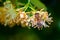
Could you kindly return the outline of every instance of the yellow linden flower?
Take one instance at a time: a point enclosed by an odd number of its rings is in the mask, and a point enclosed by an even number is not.
[[[44,25],[44,27],[49,27],[45,22],[51,23],[52,21],[50,20],[53,20],[49,17],[48,12],[40,11],[36,11],[34,15],[30,17],[30,22],[31,20],[32,27],[40,29],[41,27],[42,29]]]
[[[7,25],[11,27],[15,26],[16,23],[17,25],[21,25],[22,27],[27,27],[30,28],[30,27],[38,28],[39,30],[42,29],[43,27],[49,27],[49,25],[46,24],[46,21],[48,24],[51,24],[51,22],[53,22],[52,17],[50,17],[50,14],[49,15],[47,11],[44,11],[44,8],[39,11],[29,11],[29,12],[25,12],[24,10],[26,9],[24,7],[23,8],[19,8],[16,10],[13,8],[13,6],[10,1],[7,1],[4,4],[3,12],[0,10],[0,23],[6,26],[6,27]],[[30,7],[29,7],[30,8]],[[4,13],[3,13],[4,12]]]

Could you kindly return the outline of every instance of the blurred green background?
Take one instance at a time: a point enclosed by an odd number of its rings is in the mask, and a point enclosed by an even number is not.
[[[44,28],[41,30],[36,29],[32,28],[31,29],[25,28],[19,27],[21,26],[16,26],[12,28],[7,27],[9,26],[5,27],[2,25],[0,25],[0,40],[60,40],[60,1],[58,0],[31,0],[31,4],[36,8],[38,9],[45,8],[45,10],[46,10],[50,13],[51,13],[52,18],[53,16],[53,21],[54,21],[50,26],[49,28]],[[11,0],[14,5],[16,5],[16,7],[20,7],[24,6],[27,2],[29,0]],[[3,6],[3,3],[7,0],[0,0],[0,10]],[[19,6],[19,4],[20,4],[20,5]]]

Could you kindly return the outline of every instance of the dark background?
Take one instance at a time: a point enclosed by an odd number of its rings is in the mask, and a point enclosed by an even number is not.
[[[50,26],[49,28],[44,28],[41,30],[36,29],[32,28],[31,29],[25,28],[21,28],[20,26],[16,26],[12,28],[7,27],[9,26],[5,27],[2,25],[0,25],[0,40],[60,40],[60,1],[58,0],[40,0],[40,2],[42,2],[45,6],[46,4],[47,10],[50,14],[51,13],[52,18],[53,16],[53,21],[54,21]],[[3,2],[6,0],[2,0],[0,3],[0,6],[3,6]],[[24,0],[19,0],[24,3],[24,2],[28,1],[26,0],[22,1]]]

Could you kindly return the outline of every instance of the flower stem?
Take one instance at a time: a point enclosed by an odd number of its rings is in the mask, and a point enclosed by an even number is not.
[[[31,8],[31,10],[36,11],[32,5],[30,4],[29,8]]]
[[[33,7],[30,2],[30,0],[28,0],[28,2],[24,7],[25,11],[24,9],[25,12],[28,8],[28,6],[31,10],[36,11]]]
[[[28,0],[28,3],[24,6],[25,10],[24,10],[25,12],[28,8],[30,3],[30,0]]]

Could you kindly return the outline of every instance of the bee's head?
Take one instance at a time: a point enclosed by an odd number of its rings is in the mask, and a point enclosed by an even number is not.
[[[38,18],[39,18],[39,13],[35,13],[35,17]]]

